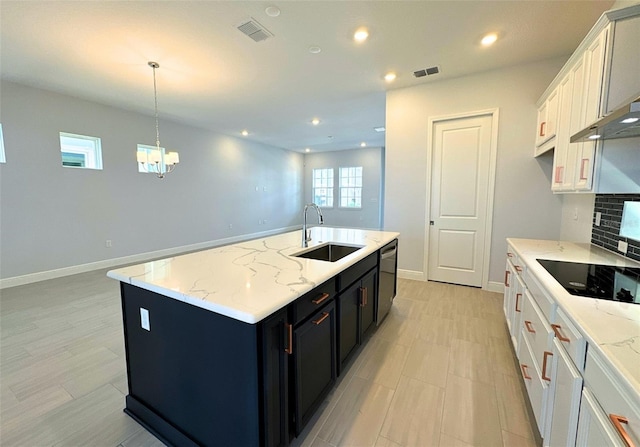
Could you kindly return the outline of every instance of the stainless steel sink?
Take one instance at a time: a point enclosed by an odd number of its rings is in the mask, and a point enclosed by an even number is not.
[[[353,246],[330,243],[325,244],[309,250],[294,254],[292,256],[324,261],[333,262],[337,261],[364,247],[362,246]]]

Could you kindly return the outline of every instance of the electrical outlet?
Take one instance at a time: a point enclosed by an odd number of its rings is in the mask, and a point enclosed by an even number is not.
[[[620,240],[619,242],[618,240],[618,251],[622,252],[622,253],[626,254],[628,250],[628,243],[624,241]]]
[[[596,212],[595,219],[595,226],[600,226],[601,222],[601,218],[602,214],[601,212]]]
[[[578,208],[576,208],[578,207],[574,208],[573,215],[573,220],[578,220]]]
[[[233,227],[233,224],[230,223],[228,227],[230,229],[234,228]]]
[[[149,312],[148,310],[144,308],[140,308],[141,323],[141,327],[146,330],[150,332],[150,325]]]
[[[107,248],[111,248],[112,246],[112,241],[110,240],[106,240],[105,243],[105,247]]]

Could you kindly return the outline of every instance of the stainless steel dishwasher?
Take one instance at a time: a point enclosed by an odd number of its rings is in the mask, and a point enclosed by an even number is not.
[[[380,251],[379,268],[379,289],[378,306],[376,316],[376,324],[379,325],[388,313],[391,307],[393,299],[396,295],[397,285],[397,257],[398,241],[397,239],[383,247]]]

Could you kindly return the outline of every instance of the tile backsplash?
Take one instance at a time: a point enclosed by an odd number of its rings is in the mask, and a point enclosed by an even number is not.
[[[623,205],[625,201],[640,201],[640,194],[596,194],[595,201],[591,240],[592,244],[597,245],[621,255],[635,260],[640,261],[640,241],[633,240],[619,235],[623,210]],[[619,239],[628,242],[628,250],[626,255],[618,251],[618,243]],[[601,212],[601,218],[600,225],[596,227],[596,213]]]

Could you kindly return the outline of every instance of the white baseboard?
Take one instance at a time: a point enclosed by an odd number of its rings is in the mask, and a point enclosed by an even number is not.
[[[400,278],[421,281],[426,281],[426,278],[424,276],[423,272],[410,270],[398,269],[397,274],[398,278]]]
[[[503,294],[504,292],[504,284],[501,282],[489,281],[484,289],[484,290]]]
[[[183,253],[211,248],[292,231],[300,229],[300,225],[254,233],[241,235],[177,247],[104,260],[78,265],[71,266],[45,271],[32,273],[24,275],[0,279],[0,289],[8,288],[61,277],[102,269],[121,266],[128,264],[138,263]]]
[[[418,271],[398,269],[398,278],[400,278],[421,281],[428,281],[428,279],[424,276],[423,272]],[[504,286],[501,282],[489,281],[486,287],[483,288],[483,290],[499,293],[504,293]]]

